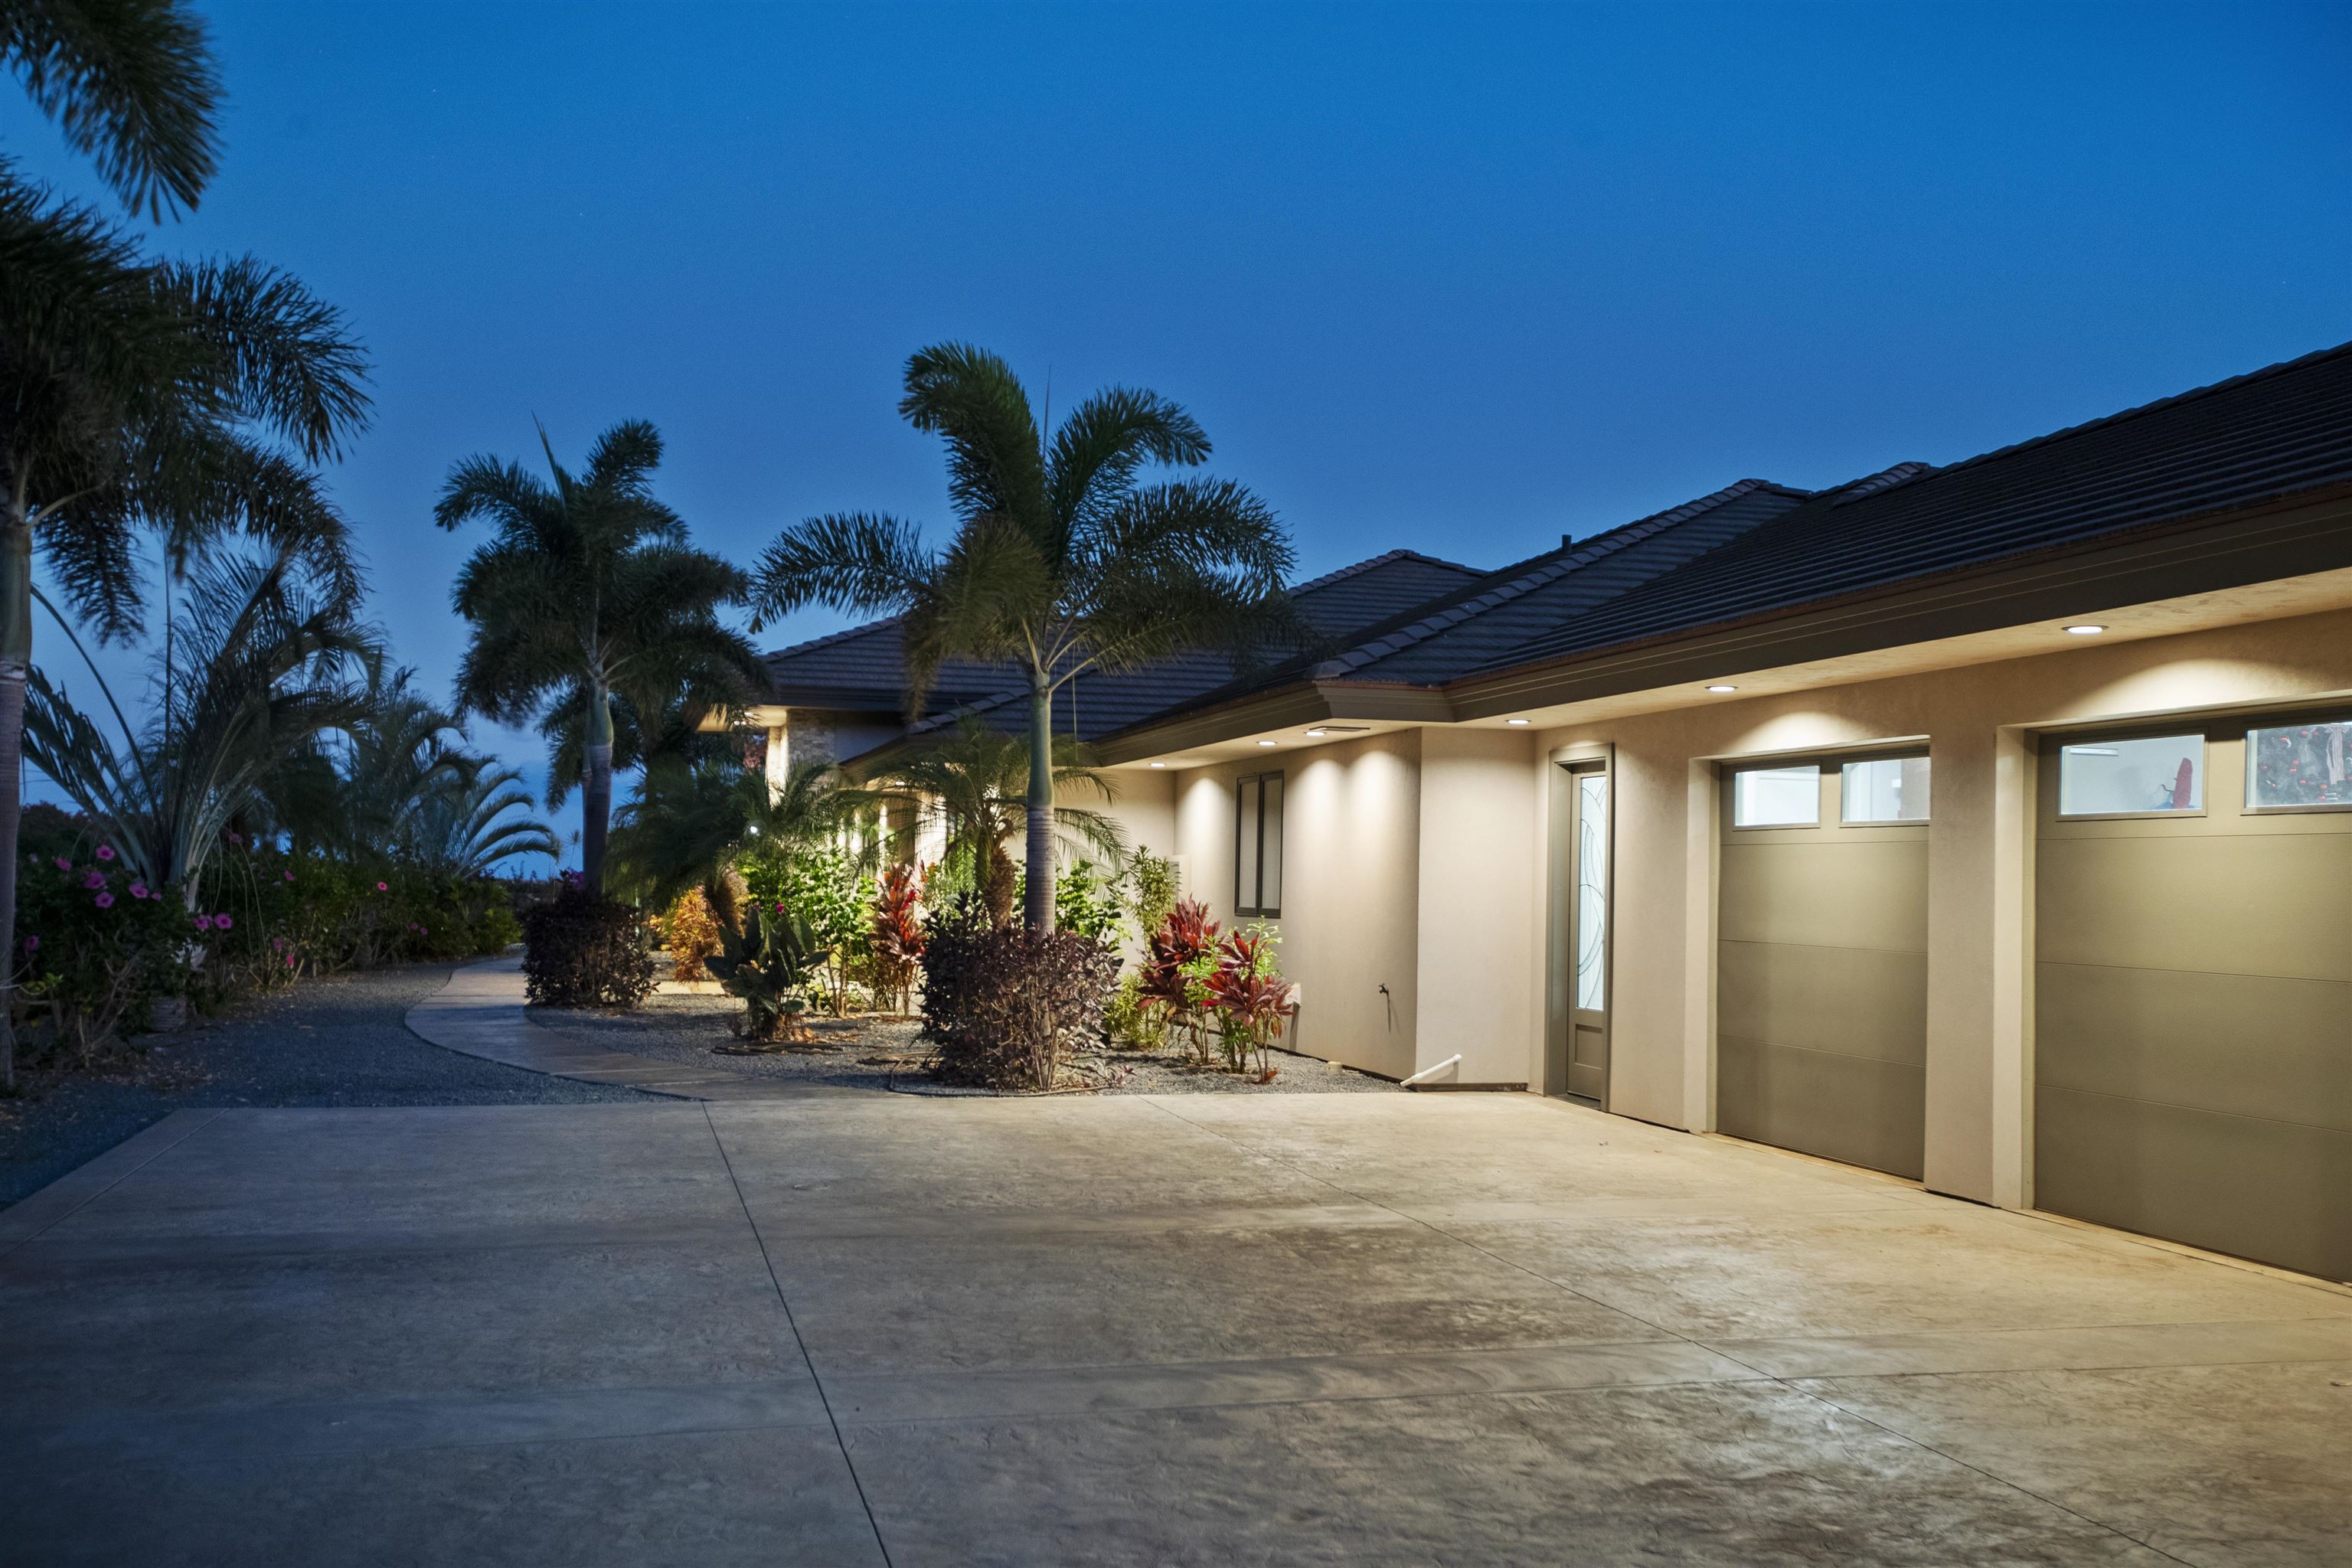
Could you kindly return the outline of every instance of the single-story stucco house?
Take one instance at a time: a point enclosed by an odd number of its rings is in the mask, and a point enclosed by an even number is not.
[[[1750,479],[1494,571],[1395,550],[1296,589],[1328,648],[1241,680],[1214,658],[1076,681],[1056,721],[1094,744],[1121,783],[1118,814],[1221,918],[1276,921],[1286,971],[1304,987],[1294,1047],[1400,1078],[1445,1063],[1439,1084],[1526,1087],[1671,1128],[1718,1131],[1920,1180],[1933,1191],[2106,1224],[2335,1279],[2352,1279],[2352,344],[1949,465],[1905,462],[1824,491]],[[774,654],[770,766],[813,754],[872,764],[908,743],[895,628],[886,621]],[[1019,721],[1020,689],[1003,670],[959,666],[943,674],[939,705]]]

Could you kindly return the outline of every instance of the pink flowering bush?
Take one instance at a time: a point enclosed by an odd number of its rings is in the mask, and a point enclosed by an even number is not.
[[[81,1060],[119,1035],[143,1026],[156,1000],[187,994],[192,972],[181,941],[186,915],[176,899],[159,898],[109,854],[100,865],[78,863],[68,857],[31,858],[19,878],[16,952],[7,956],[26,997],[47,1012],[26,1044],[28,1056],[61,1051]]]

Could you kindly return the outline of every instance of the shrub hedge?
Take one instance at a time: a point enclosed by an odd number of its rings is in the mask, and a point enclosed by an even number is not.
[[[567,884],[554,898],[526,910],[521,917],[527,1000],[534,1005],[633,1007],[654,991],[657,981],[644,917],[636,908],[591,892],[577,884]]]

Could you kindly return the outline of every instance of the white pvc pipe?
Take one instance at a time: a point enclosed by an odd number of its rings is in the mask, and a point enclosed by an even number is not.
[[[1400,1081],[1400,1087],[1411,1087],[1430,1077],[1459,1063],[1462,1058],[1458,1053]]]

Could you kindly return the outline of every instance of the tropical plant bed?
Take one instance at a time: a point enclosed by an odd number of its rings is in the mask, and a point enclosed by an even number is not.
[[[727,1054],[743,1045],[735,1033],[743,1005],[734,998],[661,992],[625,1014],[586,1009],[534,1009],[536,1021],[593,1039],[604,1047],[662,1060],[830,1087],[886,1090],[930,1089],[932,1047],[919,1037],[920,1019],[888,1014],[854,1014],[845,1019],[813,1014],[804,1019],[811,1039],[749,1055]],[[1269,1057],[1276,1073],[1270,1084],[1196,1065],[1181,1052],[1108,1049],[1079,1053],[1069,1064],[1063,1087],[1047,1092],[1143,1094],[1393,1092],[1397,1086],[1384,1079],[1276,1050]]]

